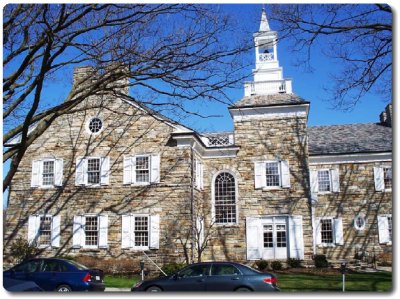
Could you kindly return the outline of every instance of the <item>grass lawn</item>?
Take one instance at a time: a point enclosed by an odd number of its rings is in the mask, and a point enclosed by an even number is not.
[[[135,283],[141,279],[138,275],[133,276],[113,275],[105,275],[104,282],[106,287],[119,288],[131,288]]]
[[[283,272],[277,274],[278,278],[278,284],[283,292],[335,291],[340,293],[342,290],[342,274],[332,275],[301,273],[281,273]],[[392,287],[392,273],[386,272],[380,272],[376,273],[355,273],[346,275],[346,291],[391,291]],[[131,276],[105,275],[105,283],[106,287],[125,288],[131,288],[133,284],[140,280],[140,276]]]
[[[337,275],[327,275],[282,273],[278,273],[278,284],[282,291],[287,292],[298,292],[321,291],[342,291],[342,276],[340,273]],[[386,272],[378,272],[376,273],[360,273],[346,274],[346,284],[345,282],[346,291],[385,291],[387,292],[392,290],[392,273]]]

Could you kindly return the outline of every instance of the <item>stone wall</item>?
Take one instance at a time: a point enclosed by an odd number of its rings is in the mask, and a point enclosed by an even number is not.
[[[323,169],[338,168],[340,180],[340,192],[336,193],[318,194],[318,201],[315,206],[315,217],[342,217],[343,227],[343,245],[336,245],[332,247],[328,247],[321,245],[316,245],[317,254],[324,254],[332,261],[345,259],[346,260],[352,260],[359,253],[363,252],[370,256],[377,256],[384,252],[391,252],[392,248],[391,245],[379,244],[377,216],[385,214],[392,214],[392,192],[379,192],[375,191],[374,180],[374,172],[373,167],[383,165],[392,165],[390,163],[378,162],[373,162],[369,163],[354,163],[311,165],[310,169]],[[366,224],[364,230],[357,230],[354,226],[354,219],[357,215],[361,215],[366,219]]]

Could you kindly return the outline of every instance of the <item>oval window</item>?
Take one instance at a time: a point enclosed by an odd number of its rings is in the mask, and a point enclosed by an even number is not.
[[[93,133],[99,133],[102,128],[102,120],[96,117],[90,120],[89,123],[88,127],[90,132]]]
[[[354,220],[354,225],[355,229],[359,230],[363,230],[365,226],[365,221],[364,217],[360,216],[356,216]]]

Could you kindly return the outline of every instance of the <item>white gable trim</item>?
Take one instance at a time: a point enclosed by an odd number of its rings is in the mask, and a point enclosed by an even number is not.
[[[357,163],[377,162],[388,161],[392,161],[392,153],[359,153],[357,154],[350,154],[334,155],[330,155],[310,156],[309,161],[310,165],[331,164]]]

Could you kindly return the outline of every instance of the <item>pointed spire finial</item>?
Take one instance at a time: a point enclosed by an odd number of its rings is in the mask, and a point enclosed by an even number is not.
[[[265,10],[265,6],[263,4],[262,11],[261,21],[260,25],[259,32],[263,32],[270,31],[270,29],[269,24],[267,19]]]

